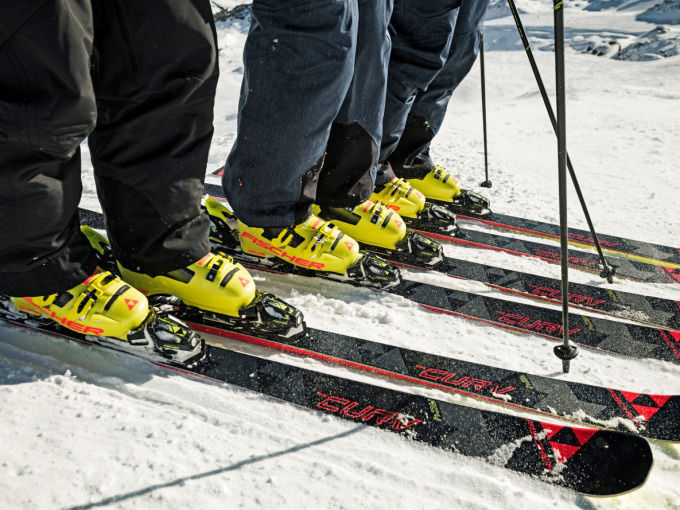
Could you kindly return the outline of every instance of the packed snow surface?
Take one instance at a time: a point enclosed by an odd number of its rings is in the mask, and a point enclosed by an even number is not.
[[[587,498],[483,462],[414,443],[399,436],[277,402],[231,386],[211,384],[167,372],[125,355],[88,347],[0,325],[0,508],[139,508],[162,509],[211,508],[566,508],[677,509],[680,501],[680,448],[670,443],[652,442],[655,464],[647,484],[635,493],[610,499]],[[680,246],[680,180],[677,173],[680,156],[680,55],[635,62],[598,57],[582,45],[587,38],[605,48],[651,34],[657,25],[678,22],[658,16],[646,23],[657,2],[567,1],[567,118],[569,151],[598,231],[673,246]],[[662,362],[643,362],[583,350],[566,376],[552,352],[553,342],[423,310],[402,298],[320,281],[255,273],[259,288],[276,293],[303,311],[309,325],[430,352],[553,377],[640,392],[680,394],[680,366]],[[484,176],[478,65],[454,95],[445,124],[432,147],[433,156],[462,180],[464,186],[490,196],[494,210],[556,223],[558,219],[557,160],[555,138],[513,21],[496,1],[485,29],[491,189],[478,188]],[[221,74],[216,107],[216,128],[208,171],[222,165],[234,140],[239,88],[243,71],[241,55],[247,31],[247,14],[218,24]],[[531,43],[541,50],[534,53],[548,90],[554,90],[552,39],[552,1],[530,0],[518,5]],[[456,246],[445,246],[448,255],[559,278],[559,267],[542,262]],[[307,360],[257,351],[270,358],[456,402],[462,397],[401,386]],[[680,286],[618,283],[613,287],[680,300]],[[98,208],[91,167],[85,162],[83,206]],[[568,195],[571,226],[586,228],[574,193]],[[429,274],[420,278],[455,287],[480,289],[476,285]],[[596,277],[571,271],[573,281],[603,285]],[[223,0],[216,3],[232,9],[238,2]],[[671,13],[678,2],[666,2],[661,6]],[[648,46],[645,55],[659,48]]]

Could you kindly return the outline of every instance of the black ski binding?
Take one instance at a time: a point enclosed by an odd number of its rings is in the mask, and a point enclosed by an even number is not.
[[[419,230],[423,229],[432,232],[434,227],[440,232],[448,237],[455,237],[460,231],[457,221],[456,215],[446,207],[434,203],[426,202],[425,207],[421,212],[419,212],[417,218],[403,217],[408,227],[415,230]]]
[[[452,202],[446,202],[438,200],[431,200],[432,202],[445,207],[457,214],[462,215],[482,217],[487,217],[491,215],[490,204],[490,200],[482,195],[472,191],[463,189],[457,196],[453,197]]]
[[[155,307],[170,314],[175,315],[188,322],[198,322],[219,328],[265,338],[295,338],[306,333],[306,327],[302,314],[299,310],[270,294],[258,291],[254,300],[248,305],[240,310],[238,317],[211,312],[187,305],[179,297],[167,295],[157,295],[149,298],[150,303]]]

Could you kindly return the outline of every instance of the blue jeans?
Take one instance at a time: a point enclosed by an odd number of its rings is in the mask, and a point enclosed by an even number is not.
[[[416,175],[399,174],[404,167],[402,159],[415,154],[424,155],[432,167],[427,151],[428,143],[440,129],[452,93],[467,75],[475,61],[480,47],[483,21],[489,0],[432,0],[425,2],[418,0],[395,0],[394,11],[390,25],[393,47],[390,61],[380,157],[381,162],[389,160],[394,171],[399,177],[415,177]],[[388,172],[381,171],[377,178],[377,185],[389,180]]]
[[[226,195],[238,218],[246,224],[259,227],[282,227],[300,223],[310,215],[312,202],[330,206],[353,205],[367,199],[371,194],[380,143],[389,51],[387,27],[392,5],[391,0],[254,0],[250,28],[244,51],[244,76],[240,96],[237,139],[226,162],[223,183]]]

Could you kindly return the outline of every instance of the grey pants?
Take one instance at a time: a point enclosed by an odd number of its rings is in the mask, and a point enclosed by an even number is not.
[[[223,180],[226,195],[238,218],[254,227],[283,227],[299,223],[310,215],[312,202],[333,207],[357,205],[371,196],[382,131],[382,121],[390,43],[387,28],[392,9],[392,0],[254,0],[250,30],[244,53],[244,77],[240,97],[237,140],[227,160]]]

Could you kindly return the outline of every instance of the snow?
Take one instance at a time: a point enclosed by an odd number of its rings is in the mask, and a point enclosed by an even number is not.
[[[24,330],[0,325],[0,508],[356,508],[435,507],[483,509],[512,508],[678,508],[679,494],[680,450],[676,444],[652,442],[655,464],[646,486],[630,495],[601,499],[587,498],[489,464],[417,444],[391,434],[263,398],[257,394],[168,373],[128,356],[46,337]],[[680,229],[678,163],[680,159],[680,55],[639,62],[598,57],[587,50],[587,39],[618,49],[673,20],[639,21],[657,2],[571,0],[566,3],[568,143],[570,155],[598,231],[677,247]],[[565,376],[552,352],[553,342],[422,310],[406,299],[323,281],[253,273],[260,288],[275,293],[302,310],[309,325],[435,353],[553,377],[641,392],[680,394],[680,366],[662,362],[643,362],[583,350]],[[464,186],[490,196],[496,211],[554,222],[558,220],[556,142],[511,16],[496,1],[485,30],[491,190],[478,187],[484,177],[478,65],[455,93],[444,125],[432,149],[434,157],[462,180]],[[247,19],[218,23],[221,71],[209,171],[221,165],[233,144]],[[554,90],[551,1],[530,0],[518,6],[548,91]],[[230,347],[286,362],[470,405],[483,405],[457,396],[400,384],[233,342]],[[445,246],[447,255],[559,278],[559,268],[548,263],[458,246]],[[587,274],[571,271],[572,280],[680,300],[678,287],[620,282],[610,286]],[[488,288],[435,275],[411,274],[410,278],[496,295]],[[83,207],[99,208],[85,144]],[[574,193],[569,194],[570,221],[574,227],[587,228]],[[222,0],[219,6],[233,8],[239,2]],[[646,53],[663,49],[649,46]]]

